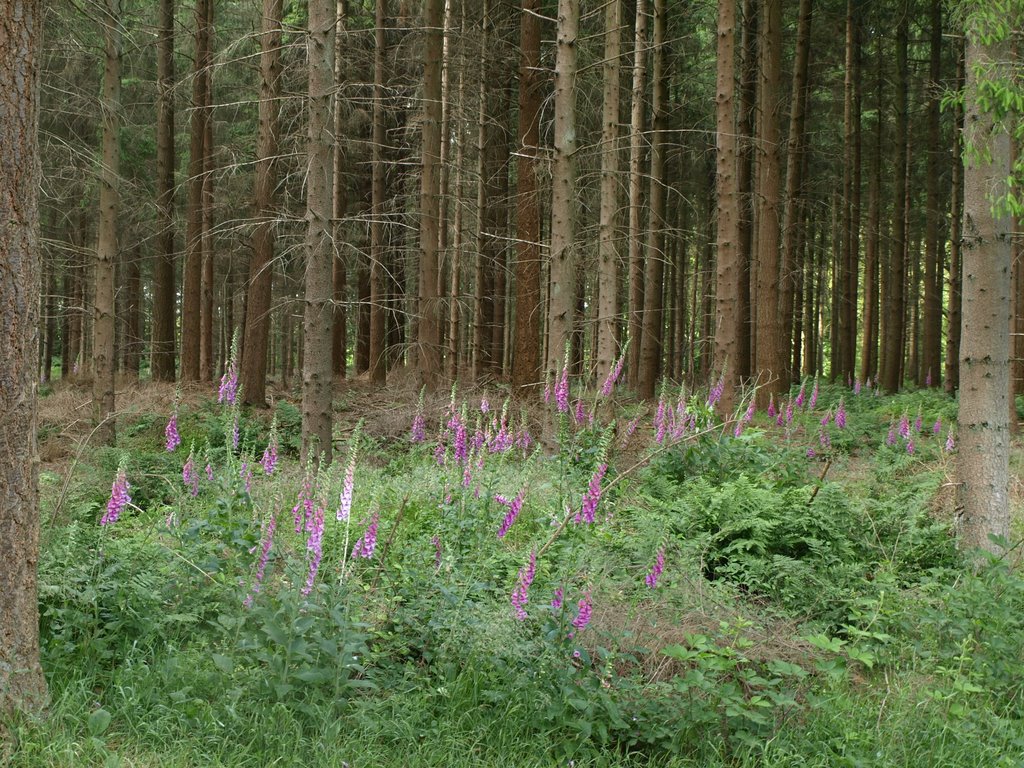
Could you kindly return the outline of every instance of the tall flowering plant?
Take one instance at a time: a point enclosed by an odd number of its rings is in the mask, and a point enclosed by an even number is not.
[[[131,505],[130,486],[126,474],[126,459],[122,458],[111,489],[111,493],[106,510],[100,521],[100,525],[104,526],[115,523],[126,506]]]

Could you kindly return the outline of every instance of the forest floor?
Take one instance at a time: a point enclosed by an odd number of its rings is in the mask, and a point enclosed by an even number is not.
[[[334,468],[317,474],[298,460],[300,415],[294,391],[272,390],[270,410],[252,411],[216,402],[216,385],[180,393],[167,385],[120,383],[117,447],[92,446],[88,389],[78,384],[46,391],[40,405],[42,537],[40,568],[41,641],[52,701],[45,717],[12,723],[15,740],[0,760],[18,768],[44,766],[1024,766],[1024,580],[1018,566],[1024,529],[1023,449],[1014,444],[1012,490],[1015,519],[1010,552],[973,569],[952,532],[956,402],[926,390],[891,396],[809,383],[771,414],[759,413],[739,428],[714,422],[702,394],[666,393],[660,406],[648,408],[623,394],[571,393],[564,413],[540,396],[527,408],[506,405],[499,387],[426,396],[400,384],[379,392],[356,380],[337,387]],[[121,470],[132,499],[110,524],[100,525]],[[167,422],[174,412],[181,443],[167,451]]]

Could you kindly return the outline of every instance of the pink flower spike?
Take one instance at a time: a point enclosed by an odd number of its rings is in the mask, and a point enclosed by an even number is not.
[[[362,558],[369,559],[373,557],[376,547],[379,522],[379,510],[373,514],[368,527],[364,534],[355,544],[352,554],[352,558]]]
[[[536,570],[536,551],[531,551],[529,560],[526,566],[519,569],[517,584],[512,593],[510,599],[516,619],[524,622],[528,617],[525,607],[529,600],[528,595],[529,589],[534,579]]]
[[[645,584],[651,589],[656,589],[659,578],[663,572],[664,568],[665,551],[663,546],[658,551],[656,557],[655,562],[651,569],[645,577]]]
[[[166,442],[165,447],[167,452],[172,452],[180,445],[181,440],[177,425],[177,410],[172,414],[165,428],[165,434]]]
[[[563,366],[562,372],[557,384],[555,391],[556,406],[559,413],[567,413],[569,409],[569,375],[567,366]]]
[[[596,509],[601,497],[602,493],[601,483],[608,467],[607,463],[602,463],[593,474],[581,502],[580,517],[583,522],[590,524],[594,523]]]
[[[340,521],[348,519],[350,514],[354,488],[354,476],[356,461],[356,447],[352,447],[349,463],[346,470],[343,486],[340,497],[338,510],[335,518]]]
[[[589,595],[580,599],[577,606],[578,610],[577,615],[571,624],[577,632],[584,630],[589,625],[592,615],[592,604]]]
[[[118,519],[125,506],[131,503],[131,498],[129,493],[130,485],[127,480],[124,462],[122,462],[112,484],[111,494],[106,511],[100,521],[101,526],[115,523]]]

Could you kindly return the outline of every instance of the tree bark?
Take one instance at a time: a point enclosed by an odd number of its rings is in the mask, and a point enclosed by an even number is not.
[[[263,0],[260,45],[260,96],[254,192],[256,223],[251,236],[252,254],[250,260],[241,370],[242,394],[244,403],[262,408],[266,406],[267,350],[270,324],[275,236],[275,190],[277,182],[278,128],[281,67],[280,59],[282,0]]]
[[[517,201],[516,205],[515,322],[514,334],[515,344],[512,372],[513,392],[518,395],[537,387],[540,382],[540,316],[541,306],[540,259],[541,218],[537,174],[537,159],[540,137],[539,126],[543,81],[540,65],[540,0],[523,0],[520,21],[519,114],[517,138]]]
[[[875,47],[878,70],[875,112],[875,144],[871,159],[870,176],[868,190],[868,219],[865,252],[863,304],[862,324],[864,329],[861,362],[861,379],[866,382],[878,373],[879,283],[881,260],[881,168],[883,128],[882,66],[883,51],[880,40]]]
[[[385,72],[387,51],[386,42],[386,0],[376,0],[375,17],[374,78],[372,118],[372,160],[369,291],[369,328],[368,361],[371,383],[381,388],[386,382],[387,362],[385,357],[386,335],[385,297],[387,276],[383,261],[385,254],[384,212],[386,203],[385,146]]]
[[[439,266],[438,252],[440,219],[440,170],[442,99],[441,86],[444,0],[424,0],[424,77],[422,135],[422,155],[419,223],[420,241],[418,330],[418,360],[421,383],[429,389],[435,388],[440,372],[440,332],[439,299],[437,287]]]
[[[654,0],[652,79],[652,131],[650,140],[651,154],[649,201],[650,209],[644,278],[644,310],[641,343],[640,375],[637,383],[640,396],[649,399],[653,398],[661,370],[664,323],[663,287],[665,270],[664,233],[666,228],[665,137],[667,130],[668,89],[666,60],[667,24],[666,0]]]
[[[156,136],[157,163],[156,176],[157,227],[156,248],[153,264],[153,283],[151,347],[151,376],[156,381],[171,382],[175,380],[175,325],[176,297],[174,199],[176,159],[174,144],[174,0],[160,0],[157,48],[157,107]]]
[[[97,426],[93,439],[96,444],[109,445],[115,442],[114,338],[115,334],[114,288],[114,268],[118,252],[118,221],[120,166],[119,134],[121,122],[121,94],[120,71],[121,43],[121,0],[106,0],[102,19],[105,55],[103,86],[100,103],[103,125],[99,201],[99,217],[95,265],[93,344],[94,377],[92,390],[93,404],[93,419]]]
[[[880,380],[882,388],[889,392],[895,392],[900,388],[903,351],[905,296],[905,253],[907,230],[905,200],[907,189],[907,165],[906,154],[907,132],[907,73],[908,21],[904,11],[897,26],[896,45],[897,78],[895,88],[895,112],[894,163],[893,174],[895,181],[893,198],[894,202],[893,233],[882,303],[884,309]]]
[[[598,247],[599,274],[597,292],[597,380],[603,382],[612,370],[618,354],[616,344],[618,276],[617,219],[619,204],[619,143],[622,0],[609,0],[605,7],[604,32],[603,82],[600,197]]]
[[[563,357],[573,326],[576,284],[574,245],[575,223],[573,195],[575,183],[576,122],[575,83],[577,64],[576,50],[579,20],[579,0],[559,0],[554,95],[554,156],[552,172],[550,285],[548,313],[546,374],[551,377],[561,370]]]
[[[1011,220],[998,196],[1006,193],[1005,181],[1010,173],[1010,137],[990,110],[996,108],[982,90],[985,82],[979,82],[979,69],[985,80],[1009,82],[1008,64],[1012,56],[1010,44],[986,24],[985,11],[976,10],[967,20],[965,111],[964,141],[972,150],[967,155],[964,169],[962,338],[960,351],[959,452],[957,459],[961,541],[967,547],[1001,553],[1003,546],[989,538],[1010,535],[1009,466],[1010,435],[1008,422],[1010,277],[1011,273]]]
[[[332,95],[334,91],[334,52],[336,13],[334,0],[310,0],[307,45],[309,68],[309,136],[307,181],[305,300],[303,327],[302,408],[302,455],[304,461],[314,458],[323,466],[332,462],[332,395],[333,386],[331,348],[332,334],[333,255],[331,218],[333,209],[333,138],[331,134],[333,125]]]
[[[945,390],[952,395],[959,388],[960,374],[960,352],[962,311],[962,266],[961,262],[962,242],[961,234],[962,226],[964,169],[962,159],[962,148],[964,121],[964,113],[961,105],[955,104],[953,110],[952,166],[950,192],[950,250],[948,332],[945,367]],[[966,79],[964,46],[961,42],[956,49],[956,77],[955,88],[959,93]]]
[[[342,137],[344,130],[344,110],[340,92],[344,79],[344,56],[346,49],[346,0],[337,0],[336,7],[335,51],[335,86],[340,90],[335,98],[333,126],[335,144],[334,149],[333,188],[333,286],[334,290],[332,348],[332,368],[334,375],[342,379],[346,378],[348,351],[347,318],[347,273],[348,261],[344,246],[343,222],[348,206],[348,200],[345,176],[346,156]]]
[[[940,205],[940,161],[945,154],[940,141],[940,121],[942,29],[942,0],[932,0],[927,118],[928,130],[926,190],[926,211],[924,289],[924,306],[920,363],[917,382],[934,387],[940,386],[941,373],[942,274],[940,253],[944,251],[940,239],[940,228],[943,215]]]
[[[191,127],[185,254],[184,258],[181,319],[181,359],[180,376],[182,381],[193,382],[200,380],[200,333],[202,266],[203,196],[206,125],[210,118],[206,105],[207,53],[209,48],[208,5],[212,0],[195,0],[194,16],[196,25],[195,40],[195,69],[193,77]]]
[[[647,37],[647,0],[636,0],[634,52],[630,133],[630,159],[629,174],[628,275],[629,297],[628,331],[629,349],[627,364],[627,378],[632,386],[636,386],[640,376],[640,359],[642,348],[644,298],[643,209],[643,161],[648,42]]]
[[[0,289],[0,337],[6,345],[0,361],[0,490],[0,626],[0,720],[17,711],[36,711],[45,704],[47,690],[39,659],[39,619],[36,587],[39,535],[36,353],[38,342],[38,299],[40,284],[38,109],[39,78],[43,9],[39,0],[10,0],[0,6],[0,146],[0,221],[0,253],[4,253]]]
[[[758,390],[758,407],[766,407],[770,393],[779,394],[787,390],[789,385],[788,358],[788,342],[783,331],[780,250],[781,179],[778,117],[782,54],[782,23],[781,0],[762,0],[762,13],[759,34],[759,93],[758,168],[759,204],[758,211],[757,318],[758,332],[756,348],[757,370],[765,385]]]

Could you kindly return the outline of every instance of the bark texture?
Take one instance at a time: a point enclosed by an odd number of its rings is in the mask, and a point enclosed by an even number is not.
[[[153,300],[151,342],[151,372],[154,380],[170,382],[175,380],[175,355],[176,349],[175,326],[176,292],[174,212],[175,169],[176,165],[174,146],[174,0],[160,0],[157,48],[157,108],[156,133],[157,155],[156,184],[157,222],[156,252],[153,264]]]
[[[10,0],[0,6],[0,220],[6,223],[0,229],[0,338],[5,353],[0,359],[0,596],[0,719],[16,710],[36,710],[46,702],[46,684],[39,661],[37,574],[39,524],[37,431],[36,426],[38,319],[38,299],[40,284],[38,121],[39,48],[41,40],[42,4],[36,0]]]

